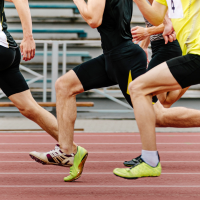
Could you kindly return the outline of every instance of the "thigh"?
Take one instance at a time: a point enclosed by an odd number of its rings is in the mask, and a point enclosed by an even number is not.
[[[109,78],[105,69],[105,60],[104,55],[102,55],[98,57],[83,63],[74,68],[73,70],[76,74],[80,81],[85,91],[96,88],[97,88],[107,87],[110,86],[118,84],[110,79]]]
[[[181,89],[181,87],[180,85],[174,77],[172,73],[170,71],[168,66],[166,62],[165,62],[161,64],[148,71],[148,72],[141,76],[136,79],[133,83],[133,85],[145,95],[146,95],[150,94],[155,95],[165,92]]]
[[[11,65],[6,69],[0,72],[0,87],[2,90],[6,95],[8,97],[14,94],[22,92],[29,89],[29,88],[26,82],[19,69],[19,67],[21,56],[19,49],[15,49],[16,53],[14,60]]]

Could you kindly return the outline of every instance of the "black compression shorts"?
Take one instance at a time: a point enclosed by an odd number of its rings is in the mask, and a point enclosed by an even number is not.
[[[131,40],[122,43],[117,47],[109,51],[104,51],[104,53],[98,57],[84,63],[78,66],[73,69],[82,84],[85,91],[96,88],[106,87],[118,84],[124,96],[130,105],[132,105],[129,93],[128,88],[129,83],[136,78],[146,72],[146,55],[144,51],[138,46],[140,45],[134,44]]]
[[[182,56],[182,52],[179,44],[177,40],[172,42],[168,42],[166,45],[164,40],[163,38],[163,40],[159,40],[151,42],[152,53],[152,58],[148,66],[148,70],[149,70],[160,64],[176,57]]]
[[[167,61],[167,64],[172,74],[176,80],[182,88],[185,88],[192,85],[199,84],[200,82],[200,59],[200,55],[190,54],[186,54],[188,55],[178,57]]]
[[[21,58],[21,54],[19,48],[6,48],[2,46],[0,46],[0,87],[2,90],[6,95],[8,97],[14,94],[22,92],[29,89],[29,88],[26,82],[19,69],[19,66]]]

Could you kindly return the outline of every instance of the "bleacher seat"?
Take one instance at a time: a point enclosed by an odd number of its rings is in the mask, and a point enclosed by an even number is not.
[[[38,29],[34,28],[33,30],[32,28],[32,33],[74,33],[78,34],[79,39],[80,38],[84,38],[87,37],[87,33],[83,30],[85,29],[48,29],[50,28],[46,29],[48,28],[44,29]],[[11,33],[23,33],[23,30],[20,28],[16,28],[14,29],[9,29],[8,31]]]
[[[90,60],[91,58],[90,54],[88,53],[90,52],[84,51],[67,51],[66,54],[66,56],[80,56],[84,62]],[[35,55],[38,56],[43,56],[44,54],[44,52],[42,51],[36,51]],[[47,53],[48,56],[51,56],[52,54],[51,50],[50,52],[49,50]],[[63,52],[61,51],[59,51],[58,55],[61,56],[63,56]]]
[[[41,4],[29,3],[29,7],[32,9],[73,9],[73,13],[75,14],[79,14],[79,10],[77,8],[75,4],[50,4],[44,3],[46,4]],[[15,8],[14,4],[12,3],[5,3],[5,6],[3,7],[8,8]]]

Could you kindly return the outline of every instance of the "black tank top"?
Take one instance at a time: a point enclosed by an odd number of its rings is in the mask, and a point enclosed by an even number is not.
[[[4,11],[4,0],[0,0],[0,17],[1,21],[0,28],[1,28],[0,33],[0,45],[10,48],[16,48],[18,47],[16,43],[10,34],[7,30],[7,26],[6,19]]]
[[[104,12],[103,17],[102,24],[97,28],[101,36],[102,48],[105,50],[110,50],[126,40],[132,40],[132,36],[130,30],[130,24],[132,16],[133,4],[133,0],[106,0],[106,3]]]

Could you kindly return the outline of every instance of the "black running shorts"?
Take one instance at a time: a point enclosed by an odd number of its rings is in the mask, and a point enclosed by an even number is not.
[[[124,96],[130,105],[132,105],[129,93],[128,88],[129,83],[136,78],[146,72],[146,54],[139,45],[135,44],[131,41],[124,42],[115,48],[109,51],[104,51],[104,53],[98,57],[84,63],[78,66],[73,69],[82,84],[85,91],[96,88],[106,87],[118,84]]]
[[[160,64],[176,57],[182,56],[182,52],[179,44],[177,40],[176,40],[172,42],[168,42],[166,45],[164,40],[163,38],[163,40],[159,40],[151,42],[152,54],[152,58],[148,66],[148,70],[149,70]]]
[[[6,48],[2,46],[0,46],[0,87],[2,90],[6,95],[8,97],[14,94],[22,92],[29,89],[29,88],[26,82],[19,69],[19,66],[21,58],[21,54],[19,48]]]
[[[178,57],[167,61],[167,64],[172,74],[176,80],[182,88],[185,88],[192,85],[199,84],[200,82],[200,55],[190,54],[186,54],[188,55]]]

